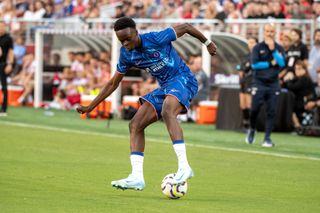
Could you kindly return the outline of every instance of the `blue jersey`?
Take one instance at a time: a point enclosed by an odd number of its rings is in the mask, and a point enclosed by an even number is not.
[[[130,51],[121,46],[119,61],[117,67],[118,72],[124,74],[128,71],[130,67],[134,67],[146,70],[146,71],[151,73],[151,75],[155,77],[161,86],[162,86],[171,80],[178,75],[192,75],[190,70],[179,56],[174,48],[171,43],[173,41],[177,39],[175,31],[171,27],[164,30],[157,32],[152,32],[144,34],[139,35],[141,40],[142,46],[141,48],[136,48]]]

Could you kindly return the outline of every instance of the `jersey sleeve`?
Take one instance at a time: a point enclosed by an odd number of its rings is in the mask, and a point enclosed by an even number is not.
[[[126,57],[125,56],[121,50],[120,53],[120,54],[117,66],[117,71],[122,74],[125,74],[131,66],[128,62]]]
[[[10,37],[9,36],[8,49],[13,49],[14,47],[13,43],[13,39]]]
[[[301,59],[304,60],[309,58],[309,53],[307,48],[308,47],[304,45],[301,52]]]
[[[148,38],[150,40],[157,44],[162,45],[169,44],[171,42],[176,40],[177,38],[176,33],[173,28],[167,28],[163,30],[158,32],[153,32],[149,33]]]

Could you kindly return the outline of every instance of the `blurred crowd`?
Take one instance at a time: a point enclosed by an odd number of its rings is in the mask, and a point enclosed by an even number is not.
[[[0,19],[8,21],[16,17],[25,18],[29,20],[36,20],[42,18],[62,18],[76,15],[85,18],[96,18],[103,17],[118,18],[125,15],[134,18],[150,18],[155,19],[172,18],[195,19],[217,19],[222,21],[227,18],[233,19],[248,18],[266,18],[271,17],[275,18],[296,19],[317,19],[320,15],[320,0],[225,0],[143,0],[125,0],[121,1],[117,0],[28,0],[3,0],[0,4]],[[102,7],[115,6],[114,13],[108,14],[102,14]]]
[[[80,99],[81,95],[97,95],[106,82],[110,79],[110,52],[102,52],[98,53],[86,52],[68,52],[69,62],[67,66],[64,66],[62,73],[56,73],[50,79],[52,87],[52,94],[54,98],[53,102],[50,103],[50,107],[60,109],[69,109],[80,103]],[[26,53],[26,51],[16,43],[15,44],[14,49],[16,62],[15,65],[15,70],[11,75],[10,84],[23,86],[24,90],[23,94],[17,100],[16,105],[22,105],[32,101],[32,93],[34,85],[35,61],[34,55],[31,53]],[[54,62],[54,66],[61,66],[59,61],[60,57],[58,54],[53,54],[51,58],[55,58]],[[16,54],[18,51],[21,48],[20,54]]]
[[[293,124],[296,129],[300,129],[303,126],[311,125],[316,119],[319,123],[319,118],[313,119],[313,110],[320,107],[319,103],[320,99],[320,29],[316,29],[314,33],[314,45],[309,48],[302,41],[303,32],[299,29],[295,28],[284,34],[281,41],[286,53],[286,67],[280,74],[280,76],[282,87],[287,89],[292,92],[295,96],[293,120]]]

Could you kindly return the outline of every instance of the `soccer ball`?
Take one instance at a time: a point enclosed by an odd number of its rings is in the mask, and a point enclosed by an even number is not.
[[[172,173],[165,176],[162,181],[161,186],[162,193],[166,196],[171,199],[178,199],[182,197],[186,194],[187,190],[188,187],[187,182],[185,182],[178,184],[172,184],[172,182],[175,176],[175,173]]]

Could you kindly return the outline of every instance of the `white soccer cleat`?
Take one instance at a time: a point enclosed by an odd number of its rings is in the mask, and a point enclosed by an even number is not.
[[[144,180],[131,175],[130,174],[127,178],[119,180],[113,181],[111,183],[112,186],[118,189],[126,190],[127,189],[139,190],[139,191],[144,189],[145,185],[145,184]]]
[[[179,168],[178,171],[175,176],[172,182],[172,184],[180,184],[184,182],[188,179],[192,178],[194,175],[193,171],[192,171],[191,167],[187,167],[183,168]]]

